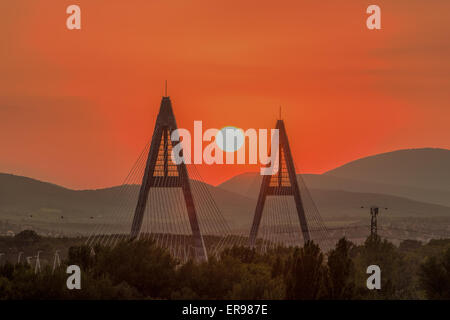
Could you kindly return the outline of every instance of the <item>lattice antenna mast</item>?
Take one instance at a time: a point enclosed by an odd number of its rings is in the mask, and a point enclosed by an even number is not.
[[[371,238],[376,238],[377,236],[377,218],[379,210],[379,208],[375,206],[374,206],[370,208],[371,222],[370,230],[371,234],[370,233]]]
[[[151,188],[181,188],[182,190],[189,220],[192,236],[192,243],[197,261],[207,261],[207,254],[202,234],[201,234],[189,178],[186,166],[183,162],[177,165],[172,161],[171,156],[172,149],[176,144],[170,138],[173,131],[177,129],[177,126],[170,98],[165,95],[162,100],[158,116],[156,121],[145,169],[132,224],[130,236],[133,239],[139,236],[147,203],[148,195]],[[165,92],[167,95],[167,85]]]
[[[253,221],[249,237],[249,243],[250,247],[255,247],[256,240],[261,222],[263,211],[267,196],[293,196],[304,242],[310,241],[310,234],[303,204],[298,185],[295,168],[284,123],[281,117],[281,107],[280,109],[280,118],[276,123],[276,127],[279,131],[279,146],[277,159],[278,163],[278,172],[272,175],[264,175],[263,178],[258,198]]]
[[[368,209],[370,209],[371,222],[370,227],[370,238],[372,239],[376,239],[378,236],[378,230],[377,221],[377,217],[380,211],[380,207],[376,206],[372,206]],[[389,208],[383,208],[386,210]],[[364,206],[360,207],[363,208],[364,208]]]

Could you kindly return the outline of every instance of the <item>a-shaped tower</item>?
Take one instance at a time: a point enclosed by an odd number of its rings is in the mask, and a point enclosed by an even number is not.
[[[181,142],[173,142],[170,137],[173,131],[177,129],[177,125],[169,96],[163,96],[158,116],[156,121],[142,182],[131,228],[131,238],[137,238],[140,232],[143,220],[150,188],[181,188],[183,194],[192,233],[192,244],[195,254],[196,261],[207,261],[207,254],[203,238],[200,230],[187,169],[184,162],[178,165],[173,162],[171,155],[172,149],[176,144]]]
[[[264,175],[262,181],[249,238],[249,244],[251,248],[255,246],[258,233],[266,200],[268,196],[292,196],[294,199],[297,212],[304,241],[305,242],[310,240],[309,230],[304,208],[302,201],[296,176],[296,173],[291,153],[288,139],[283,120],[277,120],[276,127],[279,131],[279,147],[277,159],[278,171],[272,175]]]

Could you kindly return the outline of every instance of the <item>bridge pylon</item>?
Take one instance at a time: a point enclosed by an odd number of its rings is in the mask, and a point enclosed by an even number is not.
[[[296,210],[300,224],[301,231],[305,242],[310,240],[310,235],[304,207],[299,189],[295,168],[284,123],[282,119],[276,121],[276,127],[279,131],[279,144],[278,155],[276,158],[278,170],[273,175],[264,175],[262,181],[249,237],[249,243],[250,247],[255,247],[256,241],[262,218],[264,207],[268,196],[291,196],[294,198]]]
[[[184,201],[187,211],[191,232],[192,230],[192,241],[191,246],[194,250],[195,258],[196,261],[207,261],[207,253],[203,237],[200,230],[196,208],[194,201],[188,173],[185,163],[175,164],[172,160],[172,149],[179,141],[175,142],[171,140],[171,134],[177,127],[171,101],[168,96],[164,96],[162,99],[158,116],[156,121],[140,189],[137,203],[132,223],[130,235],[132,239],[138,238],[141,229],[145,210],[147,205],[148,195],[151,188],[181,188],[184,197]]]

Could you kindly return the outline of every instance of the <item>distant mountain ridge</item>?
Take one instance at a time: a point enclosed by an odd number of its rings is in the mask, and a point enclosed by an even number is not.
[[[395,185],[400,185],[424,189],[432,189],[450,191],[450,150],[446,149],[432,148],[425,148],[421,149],[407,149],[384,153],[371,156],[352,161],[344,165],[324,173],[326,175],[331,175],[337,177],[362,181],[367,181]]]
[[[324,190],[337,190],[355,192],[384,194],[408,198],[412,200],[447,206],[450,206],[450,150],[444,149],[411,149],[407,150],[401,150],[360,159],[351,162],[345,165],[329,171],[323,174],[301,174],[308,188]],[[234,177],[222,183],[219,187],[253,198],[257,197],[262,177],[257,173],[246,173]],[[413,164],[399,166],[398,170],[392,167],[394,163],[403,163],[406,158],[413,158],[416,151],[421,161],[409,161]],[[390,179],[384,173],[385,164],[389,171],[396,171],[396,179]],[[421,170],[419,166],[420,162],[427,166],[433,164],[433,168]],[[356,174],[351,170],[355,167]],[[445,160],[439,160],[440,155]],[[431,180],[427,174],[433,177]],[[365,164],[366,159],[369,163]]]
[[[319,210],[325,220],[346,217],[360,218],[367,213],[360,208],[374,204],[389,207],[391,217],[419,217],[450,216],[450,193],[444,182],[438,183],[421,173],[417,173],[418,163],[431,164],[424,155],[429,154],[432,158],[439,154],[443,154],[446,160],[450,150],[421,149],[418,152],[423,162],[412,161],[416,169],[408,179],[401,179],[405,174],[398,174],[399,184],[394,184],[382,173],[382,165],[386,163],[390,164],[399,162],[391,157],[403,159],[407,156],[413,157],[414,152],[394,152],[382,157],[368,157],[369,164],[364,164],[365,157],[321,175],[302,175]],[[139,189],[139,185],[123,186],[93,190],[73,190],[29,178],[7,174],[0,174],[0,220],[23,225],[37,225],[55,228],[65,227],[77,232],[89,230],[101,223],[111,223],[113,212],[123,202],[124,188],[136,195]],[[246,173],[234,177],[216,187],[197,181],[192,181],[193,184],[205,184],[226,220],[233,229],[247,230],[251,224],[262,177],[256,173]],[[429,170],[434,177],[436,171],[445,169],[449,164],[433,158],[434,168]],[[127,205],[126,210],[130,215],[134,212],[136,201],[132,199]],[[365,179],[354,179],[354,174],[351,169],[354,165]],[[371,170],[378,170],[372,174],[384,182],[371,181]],[[381,159],[381,164],[377,165],[373,160]],[[405,185],[409,178],[413,185]],[[442,174],[443,180],[447,178],[447,174]],[[421,187],[416,187],[419,180]],[[442,189],[435,189],[441,185]],[[124,229],[129,229],[128,224]]]
[[[123,186],[104,189],[78,191],[68,189],[51,184],[23,177],[4,174],[0,174],[0,221],[7,221],[11,223],[39,227],[43,229],[63,229],[67,232],[87,234],[101,224],[108,224],[115,223],[115,216],[116,208],[123,206],[127,193],[122,191],[126,189],[135,196],[139,189],[139,185]],[[382,194],[310,188],[310,192],[324,220],[349,219],[359,219],[365,217],[366,213],[360,206],[369,206],[375,203],[384,206],[390,207],[390,215],[394,217],[435,217],[450,216],[450,207],[420,202],[400,197]],[[232,229],[246,232],[250,227],[256,203],[256,198],[243,195],[217,187],[206,185],[222,214]],[[134,212],[136,201],[128,201],[123,209],[130,215]],[[119,226],[118,229],[125,231],[129,229],[129,220],[125,225]],[[193,184],[202,183],[193,180]]]

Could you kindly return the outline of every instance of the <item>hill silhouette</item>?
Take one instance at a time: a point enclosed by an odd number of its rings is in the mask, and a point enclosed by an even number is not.
[[[419,149],[417,152],[421,161],[412,161],[407,170],[399,169],[402,173],[397,174],[398,180],[394,181],[382,172],[383,165],[387,165],[387,171],[392,172],[396,164],[406,157],[414,157],[414,150],[394,152],[379,157],[375,156],[358,160],[321,175],[302,175],[324,220],[338,220],[342,218],[365,218],[366,213],[360,206],[377,205],[390,208],[389,213],[391,217],[450,217],[450,192],[442,181],[436,181],[438,167],[443,170],[449,164],[437,159],[438,155],[443,155],[444,159],[449,155],[449,150]],[[118,207],[130,216],[134,211],[139,185],[122,186],[93,190],[71,190],[54,184],[9,174],[0,174],[0,220],[23,226],[31,226],[45,230],[59,230],[71,233],[88,233],[100,224],[120,224],[116,227],[123,231],[129,230],[131,221],[114,222],[114,217]],[[248,230],[252,220],[262,177],[256,173],[246,173],[234,177],[216,187],[197,181],[192,181],[193,185],[205,184],[222,213],[233,230]],[[355,172],[361,173],[363,179],[355,179]],[[419,170],[420,162],[425,166],[424,173]],[[408,176],[405,172],[414,168]],[[445,172],[442,176],[444,181],[447,176]],[[426,153],[432,158],[427,160]],[[432,178],[426,176],[427,171]],[[429,167],[433,162],[434,168]]]
[[[329,175],[342,178],[380,183],[426,189],[432,189],[450,191],[450,150],[433,148],[425,148],[423,149],[408,149],[379,154],[367,157],[353,161],[325,173],[325,175]]]
[[[450,207],[450,150],[440,149],[416,149],[414,150],[402,150],[360,159],[322,174],[302,174],[303,179],[309,188],[323,190],[335,190],[368,193],[375,193],[407,198],[415,201],[426,202]],[[257,173],[246,173],[233,177],[218,186],[224,189],[235,192],[252,198],[257,197],[262,177]],[[408,165],[401,165],[407,158],[414,159],[416,154],[420,161],[413,161]],[[396,179],[392,179],[383,171],[395,172]],[[439,160],[440,155],[444,160]]]

